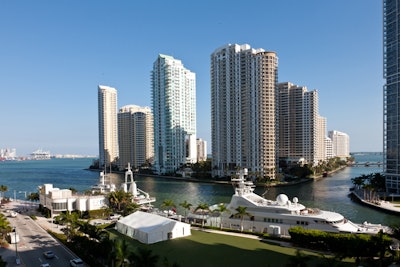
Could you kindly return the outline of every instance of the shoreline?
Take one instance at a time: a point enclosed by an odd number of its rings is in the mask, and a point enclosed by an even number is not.
[[[222,181],[214,180],[202,179],[187,177],[162,176],[158,175],[146,174],[135,174],[135,176],[141,177],[145,177],[147,176],[156,178],[167,179],[182,181],[201,183],[221,184],[222,185],[231,185],[231,181]],[[265,186],[270,187],[282,187],[295,185],[312,182],[316,179],[314,178],[299,178],[299,180],[295,181],[274,184],[274,183],[267,185],[269,184],[263,183],[255,183],[256,186],[259,187]]]
[[[381,201],[383,200],[372,202],[365,200],[358,194],[357,194],[356,190],[351,190],[350,194],[349,194],[352,200],[362,205],[381,211],[394,215],[400,215],[400,205],[397,206],[388,201]]]

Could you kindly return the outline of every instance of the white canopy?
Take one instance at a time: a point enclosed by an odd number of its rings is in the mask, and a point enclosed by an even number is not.
[[[138,240],[143,243],[149,244],[171,239],[187,236],[191,234],[190,225],[182,222],[177,221],[164,217],[155,214],[144,212],[138,211],[134,213],[122,218],[117,222],[115,227],[117,231],[128,236]]]

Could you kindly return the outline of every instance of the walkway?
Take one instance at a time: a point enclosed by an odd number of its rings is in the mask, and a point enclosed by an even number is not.
[[[377,209],[378,209],[394,214],[399,214],[400,216],[400,204],[395,204],[389,201],[383,201],[383,200],[371,202],[366,200],[359,195],[361,194],[360,190],[352,190],[350,194],[357,198],[357,200],[361,203]]]

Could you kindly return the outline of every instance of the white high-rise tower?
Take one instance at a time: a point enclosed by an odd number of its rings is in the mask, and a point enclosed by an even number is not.
[[[117,89],[107,86],[99,85],[98,88],[98,117],[99,139],[99,168],[108,167],[117,163],[118,158],[119,154],[118,145],[117,112]]]
[[[181,61],[169,56],[160,54],[154,64],[151,78],[152,80],[152,106],[154,118],[154,139],[155,161],[154,165],[156,173],[167,173],[176,171],[181,166],[186,163],[194,163],[197,161],[196,140],[196,93],[195,74],[184,67]]]

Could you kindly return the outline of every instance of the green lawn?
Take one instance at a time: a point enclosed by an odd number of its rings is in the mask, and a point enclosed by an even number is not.
[[[198,267],[229,266],[278,267],[286,266],[291,256],[295,255],[296,249],[284,247],[277,245],[269,244],[253,239],[205,232],[195,230],[191,230],[192,236],[146,245],[127,237],[121,235],[114,230],[111,230],[111,238],[119,236],[127,239],[132,250],[139,246],[145,247],[153,251],[153,253],[160,256],[159,266],[162,266],[162,258],[167,257],[169,264],[176,263],[181,267]],[[309,266],[316,266],[321,263],[325,266],[332,266],[327,259],[322,258],[318,253],[314,253],[302,251],[311,257],[311,260],[307,262]],[[354,266],[354,261],[349,262],[342,262],[342,266]]]

